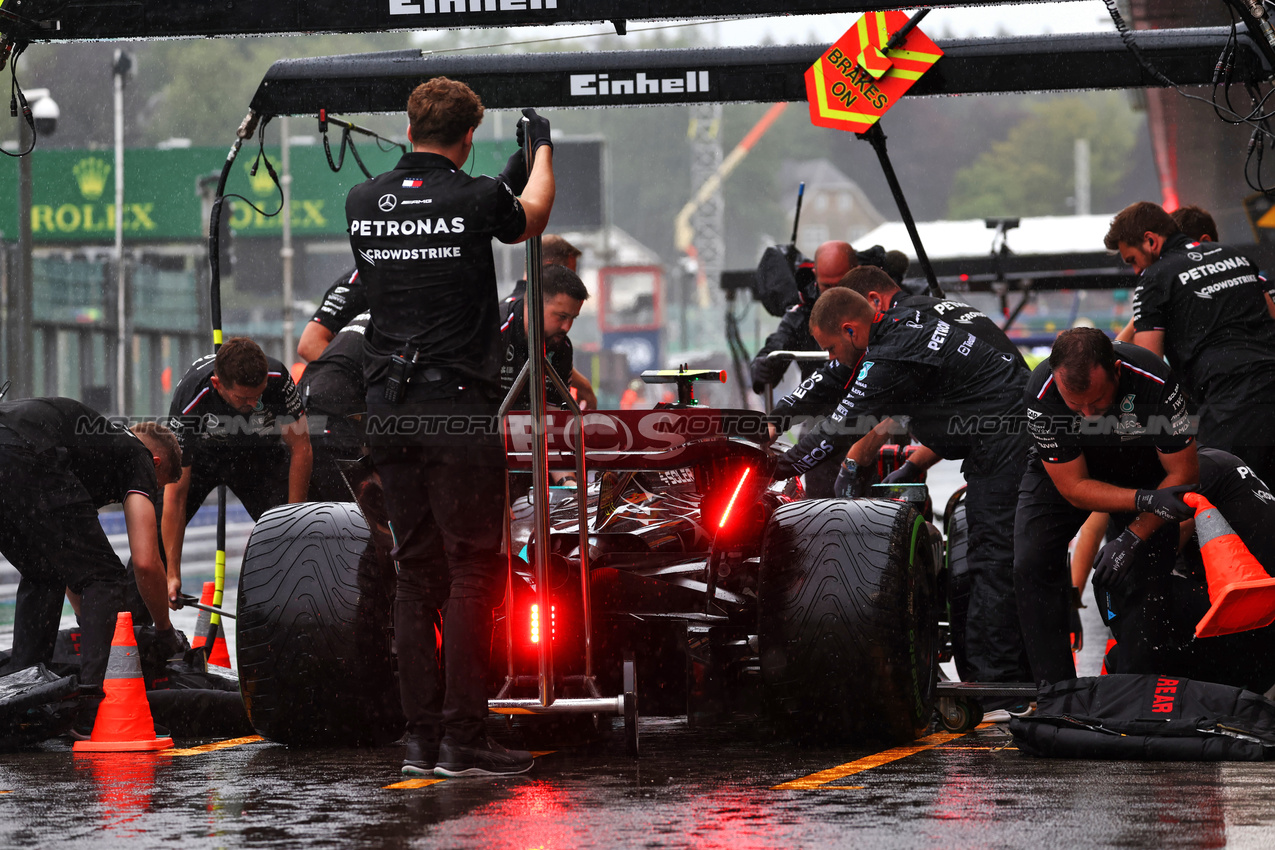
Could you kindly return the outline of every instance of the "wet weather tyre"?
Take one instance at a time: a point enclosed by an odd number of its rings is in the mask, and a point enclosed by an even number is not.
[[[972,681],[974,677],[970,668],[966,651],[967,619],[970,591],[969,556],[969,534],[966,510],[967,505],[963,497],[958,501],[954,498],[944,522],[947,540],[947,561],[945,570],[947,603],[953,658],[959,678],[963,681]]]
[[[393,571],[386,558],[377,556],[367,524],[355,503],[297,503],[272,509],[260,517],[247,544],[238,590],[237,653],[241,691],[253,726],[264,738],[290,745],[384,745],[394,741],[403,733],[403,721],[391,654],[391,601],[393,597]]]
[[[782,730],[810,743],[841,743],[868,739],[889,742],[909,741],[922,734],[932,718],[939,646],[934,552],[922,515],[905,503],[880,500],[820,500],[783,505],[775,512],[765,531],[759,590],[759,643],[764,693],[768,708]]]

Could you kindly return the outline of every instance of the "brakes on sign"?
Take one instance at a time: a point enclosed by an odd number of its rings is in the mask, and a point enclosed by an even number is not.
[[[854,132],[866,132],[942,55],[941,49],[917,28],[913,29],[900,45],[885,52],[885,46],[891,35],[907,23],[909,16],[900,10],[866,13],[805,72],[805,80],[812,123],[818,126]]]

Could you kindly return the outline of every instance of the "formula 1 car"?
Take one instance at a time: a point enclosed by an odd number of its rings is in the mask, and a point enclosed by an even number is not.
[[[490,690],[501,697],[535,696],[539,642],[552,644],[552,690],[566,697],[640,692],[644,714],[689,715],[693,721],[759,708],[780,727],[803,739],[907,741],[922,733],[933,721],[948,581],[942,534],[922,516],[925,485],[899,485],[860,499],[807,500],[796,482],[772,482],[764,416],[758,412],[675,404],[653,410],[587,412],[574,433],[569,413],[549,411],[549,468],[572,469],[581,436],[589,469],[600,474],[584,490],[551,488],[549,610],[540,610],[532,568],[536,541],[526,500],[515,504],[509,539],[509,589],[496,621]],[[360,463],[346,473],[359,503],[309,503],[277,507],[261,518],[247,544],[238,592],[238,664],[245,703],[257,732],[283,743],[383,744],[397,739],[403,729],[395,681],[390,612],[394,574],[388,555],[390,540],[374,474]],[[530,424],[512,415],[507,430],[510,470],[528,469]],[[624,709],[631,750],[636,749],[636,715]]]

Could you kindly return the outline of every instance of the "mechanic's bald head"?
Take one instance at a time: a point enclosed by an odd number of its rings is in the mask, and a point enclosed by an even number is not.
[[[858,265],[855,251],[849,243],[844,241],[828,241],[819,246],[815,254],[815,276],[820,292],[825,292],[835,286],[848,271]]]

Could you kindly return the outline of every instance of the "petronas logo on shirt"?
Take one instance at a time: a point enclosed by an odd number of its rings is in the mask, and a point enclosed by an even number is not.
[[[1120,405],[1121,412],[1129,413],[1133,411],[1135,406],[1134,404],[1135,394],[1129,394],[1124,397]]]

